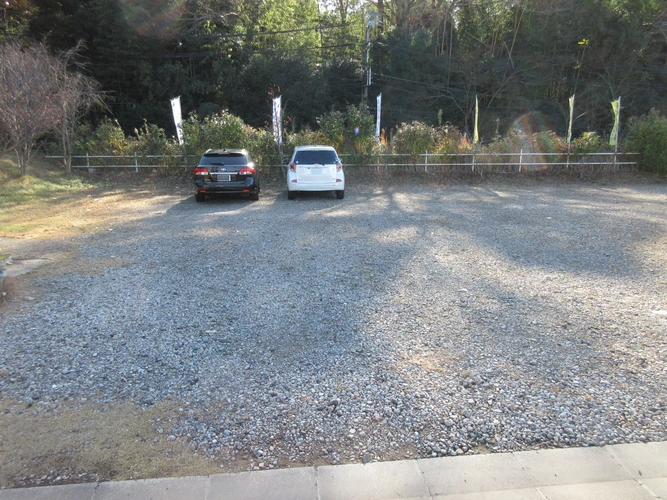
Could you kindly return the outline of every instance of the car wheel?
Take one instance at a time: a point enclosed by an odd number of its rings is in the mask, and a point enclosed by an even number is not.
[[[258,191],[254,193],[250,193],[249,198],[252,201],[258,201],[259,199],[259,191]]]
[[[296,199],[297,195],[297,192],[295,191],[288,191],[287,196],[289,200],[293,200]]]
[[[205,200],[206,195],[203,193],[198,192],[196,193],[195,194],[195,198],[196,202],[204,202]]]
[[[343,199],[344,197],[344,190],[339,190],[335,191],[337,199]]]

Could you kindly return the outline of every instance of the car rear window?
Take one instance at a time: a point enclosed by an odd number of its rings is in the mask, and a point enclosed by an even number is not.
[[[200,161],[200,165],[206,166],[209,165],[246,166],[249,162],[248,157],[241,153],[225,153],[223,154],[217,153],[204,154]]]
[[[336,153],[330,150],[305,150],[297,152],[294,160],[296,164],[335,164],[338,160]]]

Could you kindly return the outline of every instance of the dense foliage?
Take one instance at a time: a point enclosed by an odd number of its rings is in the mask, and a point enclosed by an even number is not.
[[[185,115],[209,116],[226,109],[252,127],[261,128],[271,122],[271,97],[282,95],[286,125],[291,132],[319,128],[318,118],[332,111],[346,112],[349,105],[360,106],[365,89],[372,115],[376,94],[383,93],[382,123],[389,136],[399,124],[419,122],[435,127],[448,123],[469,133],[473,126],[475,96],[480,102],[480,138],[487,143],[519,126],[528,135],[549,129],[564,137],[569,114],[568,98],[576,93],[574,138],[589,130],[607,137],[613,122],[609,101],[623,96],[623,117],[644,115],[652,108],[667,112],[666,36],[667,14],[662,0],[518,0],[513,2],[480,0],[380,0],[376,3],[345,0],[332,0],[326,5],[315,0],[67,0],[7,0],[2,38],[26,43],[43,42],[54,52],[70,49],[82,41],[86,70],[108,94],[112,114],[127,134],[149,122],[174,135],[169,99],[180,95]],[[366,57],[373,79],[366,89]],[[91,118],[100,123],[105,112],[99,110]]]
[[[660,173],[667,173],[667,118],[659,115],[656,110],[651,110],[651,112],[641,117],[637,117],[632,119],[629,124],[625,146],[630,151],[641,153],[641,165],[644,170],[652,171]]]
[[[89,154],[94,165],[116,165],[120,162],[130,166],[134,160],[146,165],[181,167],[186,156],[191,167],[205,149],[233,146],[248,149],[260,166],[277,166],[290,156],[295,146],[309,144],[327,144],[335,146],[344,156],[346,164],[357,165],[384,164],[388,155],[400,155],[399,163],[423,167],[425,161],[424,152],[435,156],[434,162],[448,164],[469,161],[473,155],[480,155],[486,163],[506,166],[508,171],[517,171],[521,163],[520,154],[527,154],[527,163],[534,159],[561,171],[565,165],[604,161],[598,165],[614,166],[615,148],[594,132],[586,132],[573,140],[569,146],[566,139],[551,131],[528,133],[517,127],[487,143],[474,145],[466,133],[449,124],[439,127],[432,127],[422,122],[403,123],[389,138],[376,138],[371,116],[364,107],[350,106],[344,112],[332,111],[318,118],[320,128],[314,131],[308,128],[284,134],[281,149],[277,147],[272,130],[251,128],[237,117],[225,111],[201,118],[193,114],[184,123],[186,146],[180,146],[174,137],[168,137],[165,130],[155,125],[146,123],[132,134],[126,135],[118,122],[107,119],[94,130],[83,125],[79,130],[74,152],[79,166],[86,166]],[[653,110],[646,115],[630,120],[622,151],[640,152],[639,165],[643,170],[664,173],[667,160],[664,145],[667,141],[667,119]],[[602,155],[594,158],[590,154]]]
[[[308,128],[284,134],[282,148],[283,159],[289,156],[296,145],[319,144],[333,145],[341,153],[348,157],[350,163],[363,163],[367,159],[383,154],[396,154],[414,157],[405,161],[418,161],[418,157],[426,152],[435,154],[490,153],[537,152],[567,154],[567,141],[550,130],[528,134],[519,129],[513,129],[504,137],[499,137],[485,145],[474,147],[468,135],[452,126],[432,127],[422,122],[405,123],[400,125],[393,136],[384,141],[376,139],[372,117],[363,107],[349,106],[345,112],[333,111],[318,118],[320,128],[314,132]],[[183,149],[173,137],[168,137],[163,129],[147,123],[130,135],[126,135],[117,121],[106,120],[93,130],[84,127],[78,131],[80,138],[76,143],[75,152],[79,157],[104,155],[129,156],[161,155],[172,156],[177,165],[183,163],[179,158],[185,153],[197,157],[208,148],[221,148],[231,146],[248,149],[262,164],[278,165],[282,161],[272,131],[252,128],[235,116],[224,111],[219,113],[201,118],[193,114],[184,123],[186,145]],[[588,132],[571,142],[570,153],[576,155],[614,151],[596,133]],[[632,123],[644,125],[646,117]],[[653,140],[652,135],[646,142]]]

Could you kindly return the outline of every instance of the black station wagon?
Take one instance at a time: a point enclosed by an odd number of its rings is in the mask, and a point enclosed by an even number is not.
[[[259,172],[249,153],[244,149],[209,149],[203,155],[194,170],[195,198],[197,202],[204,202],[207,195],[232,194],[247,194],[250,200],[259,200],[260,187]]]

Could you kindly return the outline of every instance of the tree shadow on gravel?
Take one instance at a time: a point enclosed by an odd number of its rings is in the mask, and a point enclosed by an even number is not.
[[[665,260],[651,253],[665,233],[664,187],[539,186],[535,187],[350,185],[344,200],[314,195],[288,201],[281,190],[269,191],[257,202],[223,198],[196,204],[190,196],[160,212],[88,239],[78,250],[83,266],[87,260],[118,258],[126,264],[88,275],[74,273],[53,277],[33,313],[3,327],[3,364],[17,371],[29,359],[40,360],[20,377],[8,372],[2,383],[3,394],[54,399],[95,395],[101,401],[129,400],[148,408],[168,397],[191,405],[167,431],[199,453],[236,469],[360,461],[591,444],[665,435],[655,424],[664,412],[665,387],[659,376],[666,363],[653,354],[664,325],[659,317],[646,318],[666,288],[647,268],[649,260],[660,273]]]

